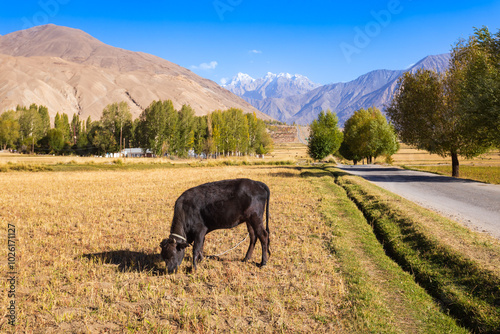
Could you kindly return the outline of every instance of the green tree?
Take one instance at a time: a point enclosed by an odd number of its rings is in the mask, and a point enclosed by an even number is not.
[[[207,124],[208,116],[203,116],[199,117],[195,117],[194,124],[193,147],[195,154],[199,155],[203,153],[208,154],[208,148],[207,144],[208,134],[208,126]]]
[[[231,154],[236,155],[247,152],[249,136],[248,131],[248,125],[246,117],[241,109],[231,108],[222,113],[223,117],[222,134],[223,144],[224,142],[223,149],[226,154]]]
[[[213,122],[213,113],[209,113],[207,116],[207,129],[206,150],[207,156],[210,156],[216,153],[215,135],[213,127],[214,123]]]
[[[70,124],[71,140],[72,145],[76,145],[78,141],[78,139],[82,132],[82,121],[80,121],[80,119],[79,115],[75,113]]]
[[[338,128],[338,117],[329,110],[327,112],[321,111],[317,119],[313,121],[310,127],[310,135],[308,145],[308,153],[314,160],[320,160],[331,154],[334,154],[339,148],[343,137],[342,133]]]
[[[115,135],[106,127],[100,122],[94,122],[92,129],[92,144],[95,148],[98,155],[103,155],[110,152],[116,152],[117,148],[117,144],[115,139]]]
[[[122,147],[124,147],[124,133],[129,141],[130,141],[132,125],[132,116],[129,105],[124,101],[118,103],[113,103],[106,106],[103,111],[101,118],[102,123],[105,128],[113,134],[117,143],[117,150],[121,151]]]
[[[89,146],[88,133],[85,127],[82,127],[81,131],[78,136],[77,139],[75,150],[79,155],[86,155],[90,154],[91,149]]]
[[[172,122],[168,120],[173,114],[171,110],[175,111],[175,110],[171,101],[153,101],[141,114],[135,130],[135,134],[136,140],[140,143],[141,147],[151,149],[156,155],[163,156],[170,148],[170,133],[167,129],[167,126],[171,131]]]
[[[0,115],[0,144],[4,151],[8,147],[15,148],[15,142],[19,139],[20,135],[20,127],[16,111],[10,110]]]
[[[216,157],[221,153],[224,153],[224,139],[223,141],[224,133],[224,122],[223,118],[222,111],[218,110],[210,113],[211,123],[211,134],[210,138],[211,144],[211,148],[210,153],[214,153]]]
[[[38,108],[35,104],[31,104],[30,108],[21,107],[17,107],[20,112],[19,121],[22,144],[26,146],[31,146],[31,153],[34,153],[35,144],[44,136],[44,126],[43,121],[41,115],[38,110]]]
[[[344,126],[344,136],[343,141],[344,145],[341,145],[341,153],[345,158],[356,162],[364,158],[370,163],[380,155],[384,155],[389,156],[395,153],[399,147],[396,135],[392,126],[388,124],[386,119],[379,109],[373,107],[366,110],[362,109],[355,112],[346,122]]]
[[[49,115],[48,108],[44,106],[39,106],[38,108],[38,112],[40,116],[41,121],[41,125],[40,134],[42,137],[45,136],[50,128],[50,117]],[[37,108],[37,105],[33,105],[34,108]]]
[[[62,114],[57,113],[54,120],[54,127],[55,129],[59,129],[63,134],[66,142],[71,142],[72,140],[72,132],[70,128],[69,118],[67,114],[64,113]]]
[[[178,123],[177,146],[177,155],[183,157],[187,156],[189,150],[194,147],[195,123],[195,113],[193,109],[188,105],[183,105],[179,113]]]
[[[249,133],[248,153],[266,154],[270,152],[272,148],[272,139],[266,129],[266,123],[262,120],[258,119],[254,113],[247,113],[246,117],[248,125]]]
[[[452,88],[456,106],[464,116],[466,130],[474,141],[484,146],[493,145],[500,148],[500,29],[495,36],[491,34],[487,27],[481,29],[475,29],[475,33],[467,40],[460,40],[452,50],[452,58],[450,62],[449,79],[449,84]]]
[[[485,152],[489,146],[474,140],[476,135],[468,130],[466,115],[457,102],[456,79],[451,72],[441,75],[429,70],[419,70],[415,73],[406,73],[400,78],[396,92],[386,111],[400,138],[405,143],[445,157],[450,156],[452,160],[452,176],[459,177],[459,163],[458,156],[473,157]]]
[[[57,154],[61,153],[64,148],[66,144],[65,137],[61,130],[53,128],[54,129],[49,129],[45,138],[48,153],[53,153]]]
[[[340,146],[339,150],[339,154],[345,159],[353,161],[353,165],[357,165],[357,163],[363,159],[363,157],[356,154],[345,139],[344,139]]]
[[[175,109],[171,100],[163,101],[163,107],[165,111],[166,115],[166,122],[164,130],[166,138],[162,148],[162,155],[166,155],[164,154],[167,153],[171,155],[175,155],[178,151],[179,137],[179,112]]]

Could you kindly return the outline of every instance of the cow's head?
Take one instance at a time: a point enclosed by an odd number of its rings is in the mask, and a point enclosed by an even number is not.
[[[161,255],[166,264],[167,270],[169,274],[176,272],[178,267],[181,263],[184,257],[185,252],[185,248],[189,246],[189,244],[184,242],[177,242],[174,238],[169,238],[163,240],[160,245],[161,249]]]

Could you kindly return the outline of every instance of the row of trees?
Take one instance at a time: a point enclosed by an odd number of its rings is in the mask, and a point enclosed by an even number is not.
[[[427,70],[420,70],[415,73],[406,72],[400,80],[396,94],[386,111],[400,138],[403,142],[445,157],[452,157],[452,176],[459,176],[459,156],[470,158],[483,153],[495,146],[500,148],[500,30],[496,35],[492,35],[487,28],[481,29],[476,29],[474,35],[467,40],[460,40],[453,49],[448,71],[442,74]]]
[[[12,148],[23,146],[33,152],[34,149],[39,140],[46,135],[50,128],[50,119],[47,107],[32,104],[29,108],[18,106],[16,110],[11,110],[0,115],[0,144],[3,149]]]
[[[34,153],[91,155],[118,152],[125,147],[138,147],[151,150],[158,156],[167,155],[185,157],[191,149],[197,154],[213,155],[230,154],[242,155],[255,153],[264,155],[271,149],[272,141],[266,130],[265,123],[253,114],[244,114],[242,110],[233,108],[226,111],[216,111],[207,116],[197,117],[190,106],[184,105],[179,111],[175,110],[171,101],[154,101],[136,120],[132,120],[130,109],[126,102],[109,104],[104,110],[99,121],[92,121],[90,117],[84,122],[75,114],[70,122],[66,114],[56,114],[53,128],[51,128],[48,111],[46,107],[33,104],[28,108],[18,106],[15,110],[8,111],[0,115],[0,144],[4,150],[8,148]]]
[[[175,111],[171,101],[154,101],[149,107],[145,109],[137,120],[136,127],[136,139],[139,147],[148,147],[157,155],[170,155],[185,156],[191,148],[196,154],[215,155],[232,155],[265,154],[272,148],[272,140],[266,130],[265,123],[253,114],[244,114],[241,109],[232,108],[225,111],[217,110],[206,116],[196,117],[192,108],[184,105],[179,112]]]
[[[129,138],[133,127],[130,111],[127,104],[123,102],[109,105],[104,109],[101,121],[92,121],[90,117],[83,122],[77,114],[73,115],[71,123],[67,114],[56,114],[53,127],[51,127],[48,109],[44,106],[31,105],[27,107],[18,106],[15,110],[11,110],[0,115],[0,144],[3,149],[14,149],[25,153],[76,154],[80,155],[101,154],[109,151],[114,152],[118,151],[122,133],[117,130],[120,123],[120,129],[128,129]],[[125,115],[125,122],[117,115]]]
[[[345,123],[343,133],[339,130],[337,125],[338,121],[337,116],[330,111],[320,113],[317,120],[314,120],[311,126],[311,132],[308,144],[308,153],[314,159],[319,160],[331,154],[340,153],[346,160],[352,160],[356,165],[358,161],[365,159],[370,163],[379,156],[390,156],[398,150],[399,146],[396,135],[393,128],[387,121],[383,114],[377,108],[373,107],[366,110],[362,109],[355,112]]]

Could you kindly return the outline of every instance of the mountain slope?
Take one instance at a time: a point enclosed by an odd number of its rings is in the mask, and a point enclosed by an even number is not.
[[[82,117],[92,116],[93,119],[99,118],[105,105],[115,102],[127,101],[131,107],[132,114],[135,118],[154,100],[172,100],[176,108],[180,108],[183,104],[190,104],[198,115],[204,115],[214,110],[233,107],[240,108],[247,112],[255,112],[258,117],[265,119],[269,118],[245,101],[211,81],[200,77],[188,70],[166,60],[146,53],[129,51],[107,45],[80,30],[49,24],[0,36],[0,112],[14,108],[19,104],[26,105],[33,103],[47,106],[52,117],[59,111],[70,115],[77,113]]]
[[[374,106],[382,110],[387,103],[391,100],[399,78],[405,71],[415,71],[422,68],[443,71],[448,67],[449,53],[435,56],[428,56],[406,70],[376,70],[361,76],[351,82],[330,84],[304,91],[297,90],[295,95],[290,91],[286,94],[274,94],[268,91],[265,96],[261,94],[254,94],[255,89],[250,92],[246,91],[240,85],[236,91],[231,87],[225,86],[242,97],[258,109],[276,119],[289,123],[308,124],[314,120],[321,110],[331,110],[337,113],[341,125],[358,109]]]

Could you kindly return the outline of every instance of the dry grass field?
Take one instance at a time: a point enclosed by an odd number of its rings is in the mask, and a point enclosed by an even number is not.
[[[16,292],[18,332],[168,332],[204,333],[213,332],[333,332],[343,329],[342,311],[345,291],[342,279],[336,270],[336,260],[323,248],[330,230],[314,210],[318,202],[311,185],[300,177],[297,170],[274,167],[217,167],[213,168],[178,168],[143,171],[55,172],[30,173],[26,172],[0,173],[2,225],[13,224],[16,228],[17,283]],[[159,242],[168,235],[175,200],[187,188],[209,181],[247,176],[267,183],[271,189],[271,256],[269,265],[261,269],[255,265],[261,260],[258,246],[251,263],[242,263],[248,242],[218,259],[207,259],[202,262],[197,273],[191,273],[189,258],[184,261],[177,275],[165,275],[163,262],[159,258]],[[243,224],[238,229],[213,232],[206,237],[205,255],[213,255],[226,250],[246,236],[246,229]],[[0,331],[14,331],[3,316],[0,322]],[[0,266],[6,267],[7,252],[2,248]],[[7,305],[10,299],[3,293],[0,300],[1,305]],[[3,279],[2,289],[8,287]]]
[[[402,144],[400,149],[396,154],[392,156],[393,164],[407,168],[430,172],[450,176],[452,175],[451,158],[444,158],[435,154],[430,154],[426,151],[415,149]],[[460,177],[483,182],[495,184],[500,184],[500,150],[493,150],[487,153],[471,159],[459,158],[460,166]]]
[[[243,333],[427,333],[431,328],[439,332],[465,333],[414,280],[388,257],[374,235],[371,226],[327,171],[307,166],[305,145],[291,143],[278,145],[272,155],[250,161],[290,161],[301,166],[224,166],[236,158],[206,162],[157,159],[115,159],[64,157],[35,157],[15,155],[0,155],[0,166],[50,166],[35,173],[12,168],[0,173],[0,221],[3,227],[0,242],[7,244],[8,227],[15,226],[15,299],[2,292],[0,299],[5,314],[0,319],[0,332],[47,333]],[[204,259],[196,273],[191,272],[191,249],[176,275],[167,275],[159,254],[159,242],[168,235],[175,201],[186,189],[206,182],[237,177],[247,177],[265,182],[271,188],[271,256],[267,267],[257,268],[261,255],[258,243],[252,262],[242,263],[249,241],[223,256]],[[232,247],[246,236],[246,226],[231,230],[217,231],[206,236],[205,255],[216,255]],[[16,327],[9,325],[5,308],[14,299],[16,303]],[[0,267],[8,268],[8,249],[4,246],[0,251]],[[4,293],[12,287],[4,278],[0,284]]]
[[[215,160],[211,159],[205,160],[199,159],[195,159],[139,158],[121,158],[123,163],[136,164],[182,164],[198,162],[207,164],[214,161],[222,162],[225,161],[247,162],[251,161],[256,162],[277,161],[307,162],[312,160],[307,153],[307,149],[306,145],[299,143],[282,143],[274,145],[273,151],[262,158],[244,156],[240,157],[235,156],[221,157]],[[13,154],[0,151],[0,167],[9,164],[23,164],[27,165],[32,164],[43,165],[66,164],[109,164],[118,159],[115,158],[90,157],[68,156],[37,155],[17,154]]]
[[[401,144],[400,150],[392,156],[394,164],[401,165],[451,165],[451,157],[444,158],[436,154],[431,154],[424,150],[420,150]],[[460,165],[481,166],[500,166],[500,151],[496,150],[492,151],[472,159],[466,159],[459,156]]]

